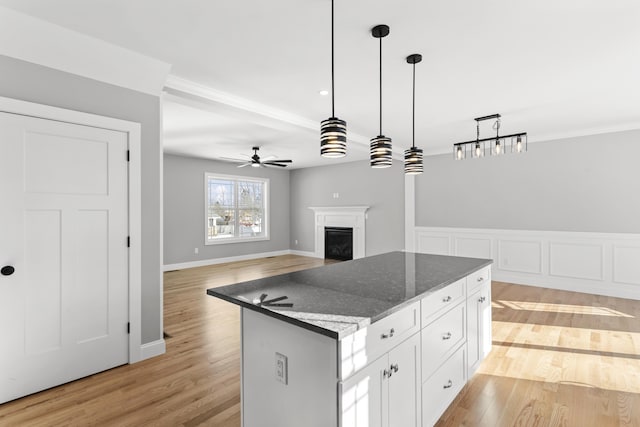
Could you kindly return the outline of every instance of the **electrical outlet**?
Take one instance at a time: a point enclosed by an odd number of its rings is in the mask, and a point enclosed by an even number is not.
[[[295,245],[298,245],[298,240],[295,240]]]
[[[198,254],[199,252],[199,248],[197,247],[195,248],[194,249],[194,254]]]
[[[275,357],[275,370],[276,380],[286,385],[288,384],[288,358],[284,355],[276,352]]]

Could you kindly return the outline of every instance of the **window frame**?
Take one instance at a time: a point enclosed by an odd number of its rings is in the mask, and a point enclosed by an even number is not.
[[[205,245],[214,245],[234,243],[244,243],[270,240],[270,179],[263,177],[256,177],[222,174],[209,172],[205,172],[204,177],[204,229]],[[237,184],[238,181],[246,181],[259,183],[263,184],[263,203],[264,235],[252,237],[242,237],[235,235],[232,237],[216,239],[210,239],[208,234],[209,222],[209,179],[217,179],[234,181],[234,205],[233,210],[237,219],[239,210],[237,193],[238,189]],[[239,232],[239,227],[235,227],[234,233]]]

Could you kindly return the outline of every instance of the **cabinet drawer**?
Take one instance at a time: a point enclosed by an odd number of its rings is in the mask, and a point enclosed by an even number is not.
[[[340,379],[345,379],[405,340],[420,330],[420,302],[416,302],[372,324],[341,340],[339,346],[340,356]]]
[[[437,369],[451,352],[462,344],[465,340],[466,305],[463,301],[424,328],[421,333],[422,343],[422,364],[423,368],[422,379],[424,382]]]
[[[437,421],[465,384],[464,363],[464,345],[459,350],[454,353],[422,386],[423,427],[431,427]]]
[[[489,265],[467,276],[467,290],[468,294],[470,294],[485,283],[490,283],[491,279],[491,270]]]
[[[421,318],[422,328],[426,327],[429,322],[442,310],[452,307],[457,304],[460,300],[464,299],[465,293],[465,286],[466,278],[463,278],[445,287],[422,299],[421,304]]]

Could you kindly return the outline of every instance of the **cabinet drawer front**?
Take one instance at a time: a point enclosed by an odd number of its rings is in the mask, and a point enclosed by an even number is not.
[[[423,381],[427,379],[442,363],[452,351],[465,341],[466,306],[464,301],[459,304],[428,325],[421,333],[422,341],[422,353]]]
[[[452,355],[422,386],[423,427],[431,427],[437,421],[465,384],[464,363],[464,345],[459,350]]]
[[[420,302],[416,302],[358,331],[352,335],[341,340],[339,345],[340,353],[340,378],[344,380],[362,368],[368,363],[376,359],[420,330]]]
[[[428,296],[422,299],[421,306],[422,328],[426,327],[429,322],[442,310],[452,307],[465,297],[465,285],[466,279],[463,278]]]
[[[467,290],[469,294],[484,284],[490,283],[491,279],[491,270],[489,265],[467,276]]]

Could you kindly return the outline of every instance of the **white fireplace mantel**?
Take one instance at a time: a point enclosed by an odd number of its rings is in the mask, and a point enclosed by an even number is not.
[[[319,258],[324,258],[324,249],[325,227],[347,227],[353,229],[353,258],[356,259],[365,257],[365,228],[366,212],[370,206],[332,206],[330,207],[308,207],[314,211],[315,221],[315,256]]]

